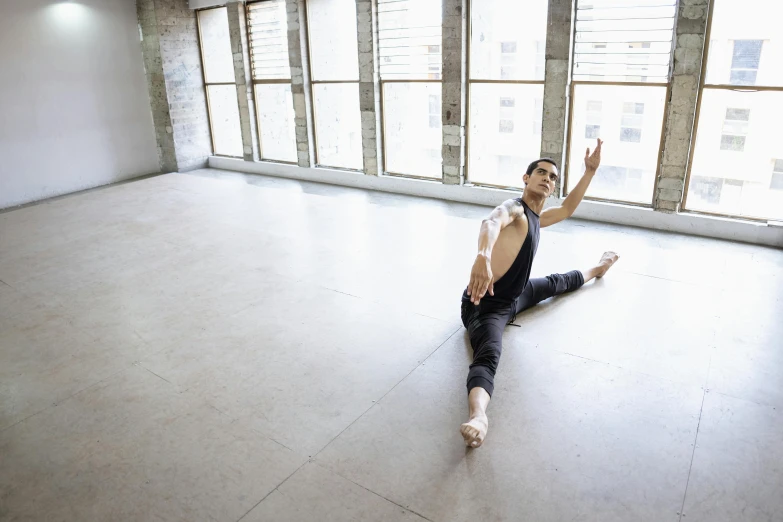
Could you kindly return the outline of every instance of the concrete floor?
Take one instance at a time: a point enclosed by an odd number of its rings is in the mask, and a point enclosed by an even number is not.
[[[86,193],[0,214],[0,520],[415,521],[754,521],[783,521],[783,251],[573,220],[543,231],[534,274],[585,267],[613,248],[623,256],[607,277],[573,294],[542,304],[517,318],[521,328],[507,327],[487,440],[481,450],[466,451],[457,429],[466,416],[465,379],[471,352],[457,313],[485,208],[283,180],[204,170],[190,175],[166,175]]]

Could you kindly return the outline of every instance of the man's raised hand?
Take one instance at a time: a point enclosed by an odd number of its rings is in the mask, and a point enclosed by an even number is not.
[[[597,138],[597,144],[592,154],[590,154],[590,150],[591,149],[587,148],[584,161],[585,162],[586,170],[596,171],[600,164],[601,156],[601,148],[603,141]]]

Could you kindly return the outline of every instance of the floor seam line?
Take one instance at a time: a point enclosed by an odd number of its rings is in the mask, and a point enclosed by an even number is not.
[[[704,404],[706,397],[707,391],[705,388],[703,395],[696,431],[694,439],[693,448],[687,476],[685,488],[679,514],[679,521],[681,521],[684,515],[684,506],[686,501],[688,488],[697,446],[699,431],[703,413]]]
[[[255,504],[244,514],[235,522],[240,522],[244,518],[267,498],[276,491],[295,474],[312,460],[308,459],[288,476],[279,484]]]
[[[311,458],[314,459],[346,431],[363,417],[367,413],[378,404],[401,383],[406,379],[417,369],[422,365],[436,352],[458,332],[462,327],[461,325],[441,343],[409,372],[369,407],[333,438],[317,452],[313,454]]]
[[[326,469],[330,472],[346,480],[370,493],[377,496],[382,499],[388,502],[414,514],[430,522],[434,522],[432,520],[417,512],[410,508],[400,504],[370,489],[357,482],[334,471],[327,468]],[[318,465],[317,462],[313,464]]]
[[[702,390],[706,389],[706,385],[699,385],[692,383],[671,379],[648,373],[639,371],[634,369],[603,361],[555,349],[541,348],[541,349],[554,351],[554,352],[582,359],[588,361],[609,366],[613,368],[618,369],[651,378],[656,379],[683,386],[699,386]],[[539,344],[535,346],[539,349]],[[708,366],[708,372],[709,370],[709,364]]]
[[[148,368],[141,363],[142,362],[138,362],[134,364],[134,365],[142,368],[153,375],[170,384],[173,386],[178,386],[170,381],[159,375]],[[219,412],[222,413],[224,412]]]
[[[17,425],[28,420],[33,417],[58,406],[87,390],[105,381],[126,370],[128,368],[124,368],[115,372],[110,375],[74,392],[74,393],[58,401],[54,401],[44,408],[4,428],[0,429],[0,433]]]

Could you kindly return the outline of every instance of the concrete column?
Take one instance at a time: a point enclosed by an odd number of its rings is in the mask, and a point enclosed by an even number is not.
[[[308,120],[304,76],[300,18],[304,24],[304,5],[300,11],[299,0],[286,0],[288,38],[288,51],[291,74],[291,87],[293,96],[298,163],[299,167],[311,167],[311,148],[307,122]]]
[[[166,83],[164,77],[160,45],[157,31],[158,27],[157,17],[155,9],[154,0],[137,0],[137,12],[142,42],[142,51],[156,137],[158,155],[161,172],[172,172],[177,170],[177,165]]]
[[[231,0],[227,5],[229,29],[232,53],[234,60],[234,66],[243,148],[243,154],[245,161],[258,161],[259,155],[252,82],[252,75],[247,35],[246,14],[244,0]]]
[[[678,9],[676,22],[674,59],[670,101],[667,114],[662,163],[654,200],[654,209],[665,212],[675,212],[679,210],[683,195],[696,107],[703,56],[709,0],[680,0]]]
[[[569,77],[569,59],[571,44],[572,0],[549,0],[545,60],[545,77],[543,107],[541,157],[549,157],[557,161],[560,172],[564,171],[564,147],[566,135],[567,104]],[[561,195],[560,181],[554,192]]]
[[[162,172],[181,171],[204,167],[211,152],[211,142],[206,99],[196,25],[195,11],[189,9],[187,0],[137,0],[137,11],[142,41],[142,47]]]
[[[364,172],[370,175],[378,175],[378,140],[377,136],[378,120],[376,89],[376,78],[374,40],[374,25],[371,0],[356,0],[358,40],[359,82],[363,160]]]
[[[466,64],[465,53],[466,17],[465,0],[443,0],[442,43],[442,139],[442,179],[444,184],[460,185],[463,179],[465,120],[465,98],[466,88],[465,84]]]

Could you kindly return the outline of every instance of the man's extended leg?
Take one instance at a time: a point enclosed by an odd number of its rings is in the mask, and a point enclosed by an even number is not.
[[[467,381],[467,389],[469,393],[469,420],[459,428],[468,447],[476,448],[480,446],[485,438],[488,427],[486,411],[494,386],[494,376],[500,359],[502,335],[511,313],[510,306],[489,307],[483,303],[480,307],[468,302],[462,302],[462,315],[463,323],[467,329],[474,354]]]
[[[516,314],[531,307],[546,299],[565,293],[577,290],[584,284],[595,278],[599,278],[603,276],[619,257],[616,253],[609,251],[604,253],[598,264],[582,271],[575,270],[564,274],[553,274],[544,278],[535,278],[529,280],[523,292],[515,302]]]

